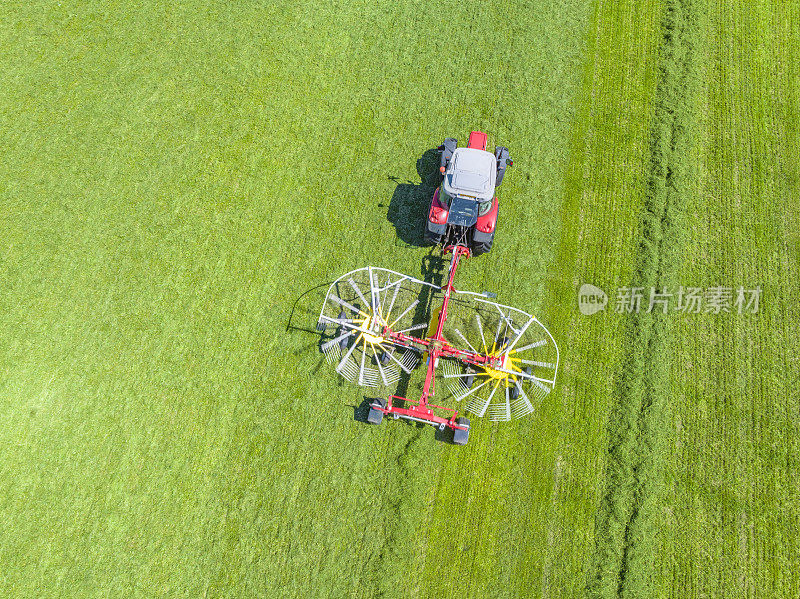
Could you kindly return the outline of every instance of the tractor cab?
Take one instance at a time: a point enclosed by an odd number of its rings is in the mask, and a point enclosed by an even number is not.
[[[446,224],[467,227],[475,226],[478,216],[487,213],[491,208],[494,195],[497,169],[495,156],[487,151],[471,148],[456,148],[446,168],[439,197],[442,203],[450,208]]]

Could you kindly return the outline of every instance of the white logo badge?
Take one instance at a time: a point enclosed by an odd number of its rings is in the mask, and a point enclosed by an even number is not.
[[[605,292],[601,289],[593,285],[587,283],[582,285],[579,290],[578,305],[580,312],[584,315],[591,315],[604,310],[608,302],[608,298]]]

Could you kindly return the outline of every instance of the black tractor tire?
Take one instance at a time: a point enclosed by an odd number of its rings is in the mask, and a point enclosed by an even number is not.
[[[380,362],[381,366],[387,366],[391,361],[390,352],[386,350],[385,350],[378,355],[380,356],[376,356],[377,358]]]
[[[444,235],[431,231],[427,223],[424,234],[424,243],[427,245],[437,245],[441,243],[443,236]]]
[[[497,168],[497,174],[496,176],[495,187],[499,187],[501,185],[507,166],[514,163],[510,158],[509,152],[507,148],[500,146],[495,148],[495,153]]]
[[[449,162],[452,157],[454,152],[457,147],[457,139],[453,138],[447,138],[441,146],[440,167],[444,167],[446,168]],[[440,178],[443,178],[443,175],[440,170]]]
[[[473,387],[475,380],[476,376],[474,373],[470,373],[469,376],[468,376],[464,378],[464,382],[467,388],[470,389]]]
[[[491,250],[494,236],[493,234],[491,238],[488,242],[473,242],[472,247],[472,252],[473,258],[487,253]]]
[[[453,443],[457,445],[466,445],[468,441],[469,435],[469,429],[470,423],[469,419],[463,417],[459,417],[456,419],[456,423],[460,426],[466,426],[468,430],[453,429]]]
[[[372,424],[377,425],[381,424],[384,415],[385,414],[374,406],[379,406],[382,408],[386,408],[386,400],[381,398],[377,398],[370,404],[370,408],[367,419],[368,423]]]
[[[516,383],[509,388],[509,396],[510,400],[514,401],[515,400],[520,396],[520,390]]]

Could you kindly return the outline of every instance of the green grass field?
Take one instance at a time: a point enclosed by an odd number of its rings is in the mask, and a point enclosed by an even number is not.
[[[794,1],[698,0],[443,2],[67,2],[0,5],[0,597],[297,597],[800,598],[800,311],[798,307],[800,199],[800,12]],[[344,272],[370,264],[422,277],[430,250],[416,245],[432,188],[418,174],[417,161],[449,135],[463,140],[472,128],[511,148],[515,162],[500,191],[501,216],[493,251],[459,268],[458,288],[497,291],[499,300],[539,316],[559,342],[562,363],[556,390],[526,419],[499,424],[476,420],[465,448],[440,442],[432,430],[393,422],[371,428],[353,417],[368,391],[347,384],[323,361],[314,327],[326,286]],[[613,294],[607,311],[588,317],[577,311],[578,287],[587,281],[611,292],[622,286],[761,287],[758,314],[615,314]]]

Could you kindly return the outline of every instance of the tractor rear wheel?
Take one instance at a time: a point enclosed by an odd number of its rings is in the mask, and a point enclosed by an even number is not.
[[[474,257],[487,253],[491,250],[494,236],[492,235],[488,242],[473,242],[472,253]]]
[[[424,241],[426,245],[438,245],[442,240],[442,234],[435,232],[430,229],[430,224],[427,222],[424,234]]]
[[[376,407],[385,408],[386,406],[386,400],[380,398],[376,398],[370,405],[370,409],[368,415],[367,420],[370,424],[374,424],[376,425],[381,424],[384,414],[381,410]]]
[[[466,445],[468,441],[469,435],[469,430],[470,422],[468,418],[462,417],[458,417],[456,420],[456,424],[460,426],[465,426],[467,430],[458,429],[454,429],[453,438],[453,443],[457,445]]]

